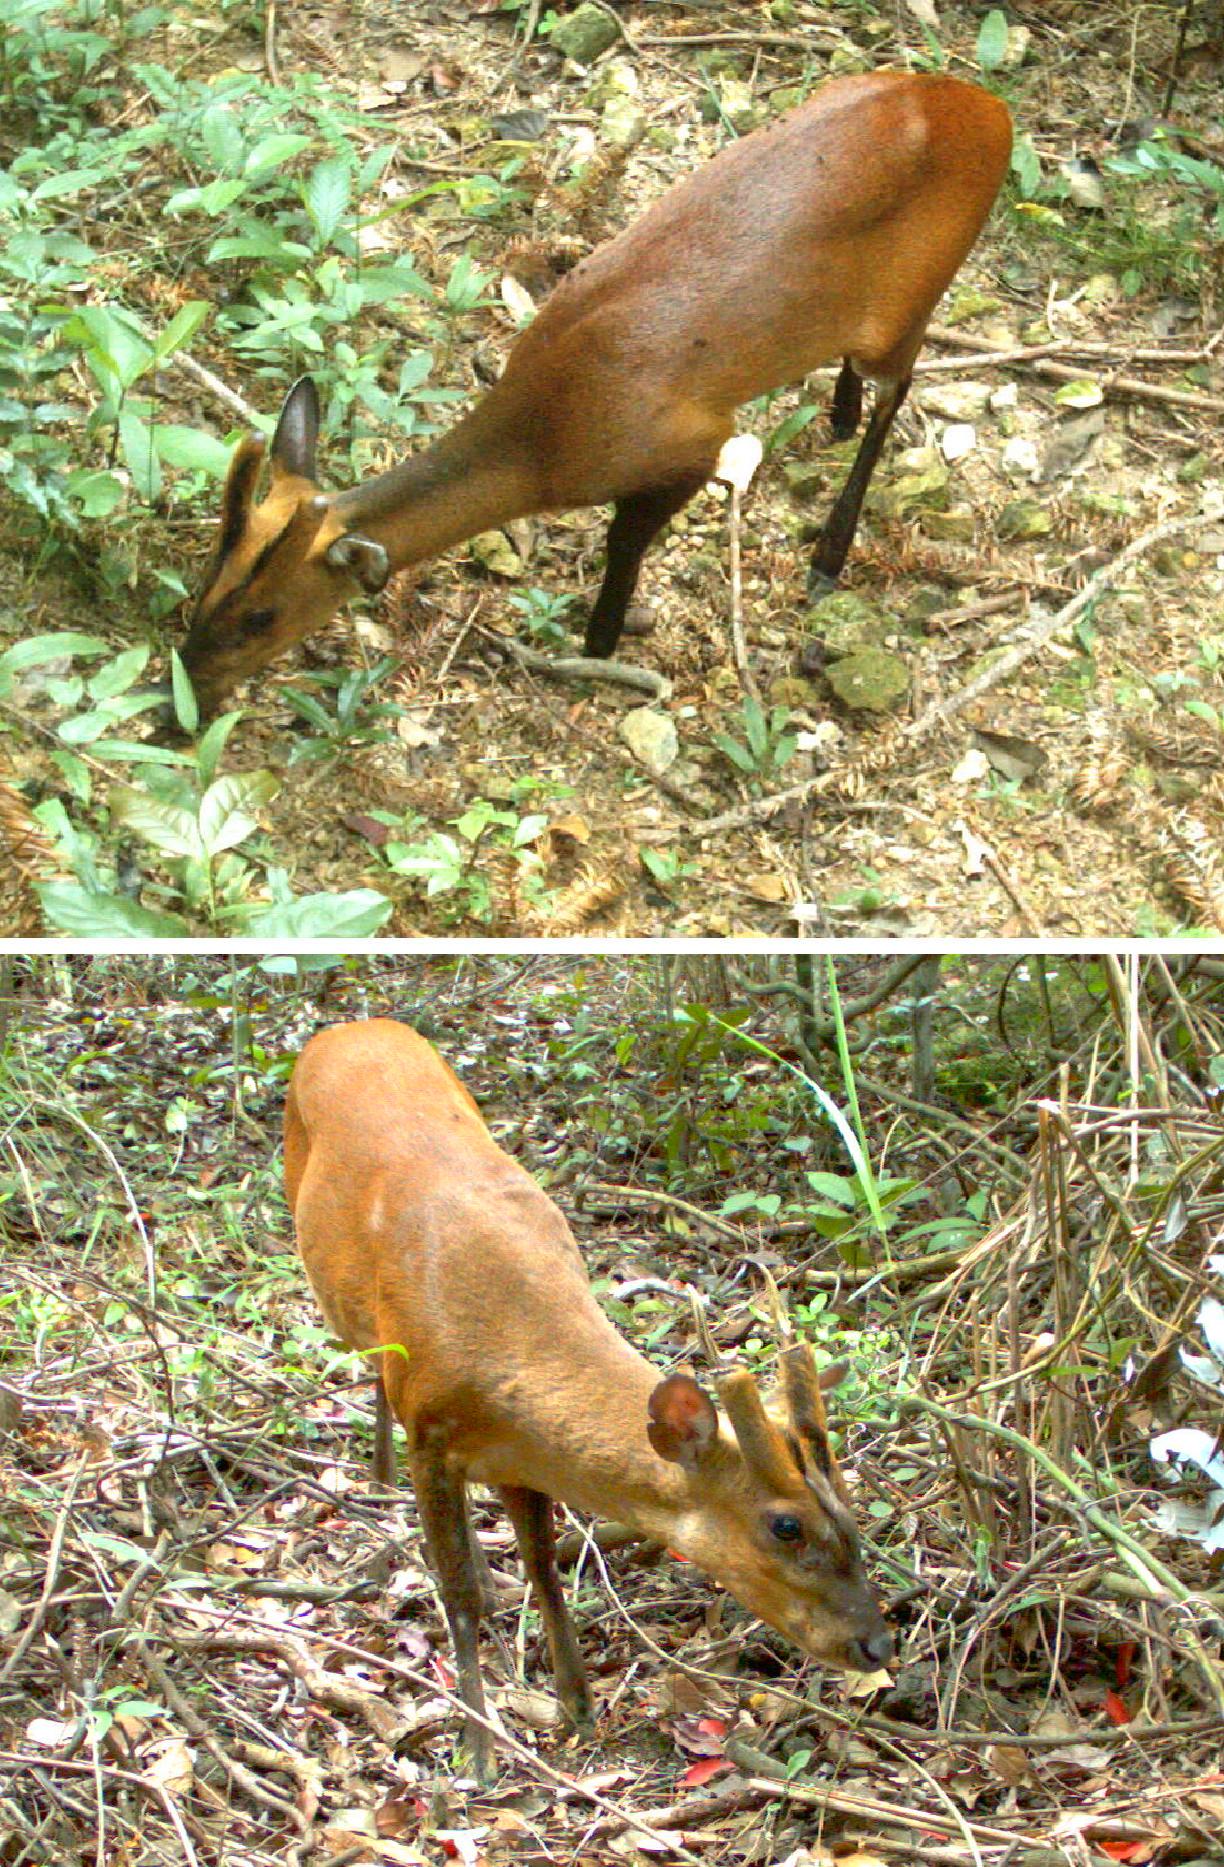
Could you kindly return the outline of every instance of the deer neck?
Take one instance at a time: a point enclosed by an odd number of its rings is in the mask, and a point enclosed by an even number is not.
[[[440,553],[450,546],[536,509],[536,476],[530,467],[527,450],[519,443],[513,421],[495,387],[461,422],[420,452],[404,459],[388,470],[335,496],[335,508],[348,530],[361,533],[384,546],[393,572]]]

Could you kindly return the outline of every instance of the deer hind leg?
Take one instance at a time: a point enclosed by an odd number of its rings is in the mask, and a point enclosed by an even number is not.
[[[863,499],[889,430],[910,386],[909,371],[896,379],[877,381],[876,396],[867,427],[844,485],[824,527],[809,573],[809,590],[814,595],[830,589],[839,578],[856,531]],[[842,396],[841,418],[847,421],[852,405],[850,388]],[[834,421],[838,419],[838,395],[847,372],[844,366],[834,398]]]
[[[862,396],[862,379],[847,357],[843,362],[835,387],[830,412],[830,425],[834,441],[846,441],[857,432],[861,416]]]
[[[552,1503],[547,1495],[526,1487],[498,1486],[498,1492],[511,1521],[527,1575],[544,1623],[558,1695],[569,1718],[580,1727],[590,1724],[593,1713],[588,1680],[556,1568]]]
[[[444,1435],[424,1432],[410,1454],[413,1485],[427,1549],[437,1580],[454,1649],[459,1697],[470,1712],[478,1715],[467,1719],[466,1741],[476,1776],[484,1784],[493,1777],[491,1733],[477,1720],[487,1713],[479,1662],[479,1635],[483,1601],[467,1507],[465,1481],[447,1454]]]

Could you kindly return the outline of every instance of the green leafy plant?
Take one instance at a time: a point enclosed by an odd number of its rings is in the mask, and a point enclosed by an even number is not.
[[[567,641],[569,632],[565,618],[578,599],[571,593],[553,593],[533,587],[511,593],[508,600],[511,607],[519,612],[522,622],[522,631],[534,640],[548,644],[559,644]]]
[[[486,845],[523,857],[547,826],[548,818],[540,813],[525,813],[478,798],[458,817],[451,820],[456,835],[433,831],[417,842],[390,841],[382,852],[391,870],[423,882],[427,898],[455,896],[456,914],[483,921],[489,917],[494,906],[490,881],[477,864],[480,850]],[[423,820],[413,814],[404,825],[410,832],[423,826]]]
[[[295,742],[290,755],[290,764],[313,759],[334,757],[343,749],[390,742],[394,734],[387,723],[398,717],[399,710],[391,704],[376,702],[373,697],[378,686],[396,665],[393,657],[384,657],[371,668],[350,671],[320,670],[305,677],[318,692],[285,687],[283,697],[313,731]],[[331,695],[331,706],[324,696]]]
[[[744,738],[740,740],[724,733],[714,734],[714,742],[740,772],[758,778],[773,776],[782,769],[794,754],[797,744],[796,736],[787,730],[790,717],[788,708],[777,706],[767,713],[753,696],[747,695],[742,702],[740,712]]]
[[[698,873],[697,865],[685,859],[681,851],[672,847],[656,848],[644,844],[638,851],[641,864],[660,887],[666,889],[683,879]]]
[[[73,663],[97,661],[109,648],[99,637],[65,632],[31,638],[0,654],[0,699],[11,698],[23,680],[39,677],[25,704],[53,705],[61,712],[54,754],[70,799],[49,798],[34,810],[74,879],[43,882],[38,893],[51,927],[78,937],[178,937],[220,929],[277,937],[323,937],[376,931],[391,911],[391,903],[371,889],[296,898],[283,872],[260,864],[256,852],[241,849],[257,838],[257,810],[277,792],[278,782],[269,771],[221,774],[221,752],[240,715],[231,712],[214,721],[190,752],[158,743],[115,736],[130,720],[160,703],[160,696],[138,686],[149,652],[141,645],[108,657],[92,672],[79,671]],[[135,899],[116,845],[115,831],[135,837],[160,859],[160,876],[146,886],[154,904]],[[175,656],[175,693],[180,725],[190,731],[196,725],[194,697]],[[99,776],[107,778],[100,818],[73,817],[69,805],[94,808]],[[108,782],[114,766],[143,769],[143,782]]]

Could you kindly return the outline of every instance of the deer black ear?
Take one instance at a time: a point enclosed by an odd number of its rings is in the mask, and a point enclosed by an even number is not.
[[[271,446],[271,457],[275,468],[285,473],[313,480],[320,421],[320,405],[316,388],[310,376],[303,376],[296,381],[289,391],[282,406]]]
[[[243,537],[265,448],[262,436],[252,435],[243,438],[235,449],[228,468],[222,499],[222,528],[220,553],[223,558],[236,548]]]

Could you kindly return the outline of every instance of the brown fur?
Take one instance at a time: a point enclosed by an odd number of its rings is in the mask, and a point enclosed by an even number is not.
[[[875,460],[906,387],[931,312],[976,239],[1006,170],[1012,138],[1007,108],[981,88],[943,74],[876,73],[834,80],[782,121],[735,142],[672,189],[636,223],[585,259],[564,279],[513,348],[500,381],[445,437],[377,478],[330,497],[310,539],[287,524],[291,500],[315,497],[310,449],[280,446],[286,418],[301,413],[291,390],[272,450],[272,494],[255,506],[245,468],[227,494],[222,557],[203,591],[183,653],[205,714],[237,683],[323,624],[364,580],[326,554],[341,535],[380,549],[382,578],[485,529],[529,513],[615,501],[621,525],[609,535],[608,572],[587,633],[588,653],[612,652],[649,538],[712,472],[739,405],[839,357],[881,391],[852,473],[826,527],[814,568],[827,580],[839,576]],[[242,538],[231,508],[246,500]],[[854,398],[841,397],[842,425]]]
[[[406,1433],[416,1495],[458,1655],[461,1689],[469,1708],[483,1709],[475,1641],[480,1605],[462,1492],[469,1478],[496,1486],[507,1505],[545,1615],[562,1698],[575,1718],[590,1709],[585,1674],[553,1572],[548,1498],[614,1518],[683,1552],[719,1579],[750,1609],[815,1657],[862,1669],[888,1657],[888,1634],[868,1586],[850,1513],[824,1428],[810,1410],[791,1430],[822,1440],[817,1472],[807,1476],[782,1431],[768,1423],[750,1375],[730,1375],[721,1390],[736,1432],[722,1427],[712,1401],[688,1374],[664,1380],[612,1326],[592,1297],[579,1251],[563,1214],[528,1174],[492,1140],[472,1097],[428,1042],[403,1024],[375,1020],[327,1028],[309,1041],[295,1069],[286,1106],[285,1182],[305,1269],[330,1326],[352,1349],[382,1352],[380,1379]],[[780,1542],[770,1527],[781,1512],[798,1526],[794,1541]],[[819,1401],[819,1383],[809,1351],[802,1348],[806,1380]],[[489,1760],[475,1721],[471,1735],[479,1764]]]

